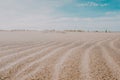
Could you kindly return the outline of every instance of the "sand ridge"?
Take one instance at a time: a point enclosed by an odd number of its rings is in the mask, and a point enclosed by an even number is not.
[[[27,32],[16,32],[18,31],[12,32],[6,32],[2,31],[4,32],[0,32],[0,39],[1,37],[0,44],[0,80],[120,80],[120,58],[119,60],[120,54],[120,41],[119,43],[120,37],[120,33],[109,33],[81,32],[67,32],[63,33],[59,32],[46,32],[48,33],[42,32],[35,32],[37,31]],[[1,34],[5,34],[5,36],[1,36]]]

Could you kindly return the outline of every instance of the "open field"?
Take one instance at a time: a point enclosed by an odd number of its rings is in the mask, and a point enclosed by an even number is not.
[[[29,31],[0,31],[0,80],[120,80],[120,33],[108,33],[82,32],[49,32]]]

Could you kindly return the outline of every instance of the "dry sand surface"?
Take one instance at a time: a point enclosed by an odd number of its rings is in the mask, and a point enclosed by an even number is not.
[[[30,31],[0,31],[0,80],[120,80],[120,33],[105,33],[85,32],[50,32]]]

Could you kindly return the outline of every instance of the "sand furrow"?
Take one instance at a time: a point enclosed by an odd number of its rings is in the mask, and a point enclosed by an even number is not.
[[[99,46],[95,46],[91,52],[92,54],[90,56],[90,67],[91,71],[90,69],[90,75],[92,78],[92,80],[117,80],[112,74],[112,73],[109,67],[108,67],[104,58],[102,55],[103,54],[101,53],[106,54],[104,53],[103,52],[100,46],[98,45]]]
[[[81,57],[82,52],[83,54],[83,49],[86,48],[87,48],[92,44],[88,42],[90,41],[86,42],[83,44],[79,46],[77,46],[73,48],[64,55],[62,56],[64,57],[61,57],[57,64],[55,66],[53,76],[51,80],[66,80],[69,79],[67,80],[71,79],[74,80],[79,79],[80,73],[79,68],[78,70],[79,65],[79,61]]]
[[[32,54],[33,53],[38,51],[36,50],[40,50],[45,47],[56,43],[51,43],[47,42],[47,43],[46,42],[44,43],[39,45],[33,48],[29,48],[25,50],[21,51],[17,53],[14,53],[9,55],[3,56],[4,57],[0,58],[0,62],[1,61],[5,64],[13,62],[11,61],[16,61],[16,59],[19,59],[24,57],[22,56],[26,57],[24,56],[30,55],[30,52]],[[0,69],[2,65],[2,64],[1,62],[0,65]],[[46,43],[47,45],[45,45]]]
[[[3,48],[6,48],[16,46],[20,46],[16,44],[18,43],[0,43],[0,51],[2,47]]]
[[[47,59],[47,64],[44,65],[44,68],[46,68],[48,70],[49,73],[46,74],[49,75],[49,77],[43,78],[44,80],[50,80],[51,77],[52,77],[52,74],[53,74],[53,69],[55,64],[57,64],[59,58],[61,58],[61,56],[64,56],[70,49],[72,49],[78,45],[79,46],[81,43],[80,44],[78,43],[76,44],[76,43],[73,43],[66,46],[63,46],[60,50],[56,51],[57,54],[55,54],[52,56],[51,57],[48,57],[49,60],[49,63]],[[21,80],[27,80],[28,79],[29,80],[30,78],[29,78],[31,75],[35,75],[35,74],[38,75],[38,74],[43,74],[43,75],[45,74],[44,71],[41,70],[42,69],[42,66],[40,65],[34,70],[30,74],[28,74],[22,78]],[[38,78],[38,79],[41,79],[42,77],[37,76],[37,78],[35,78],[36,79]],[[50,64],[50,66],[47,68],[47,64]],[[51,65],[51,63],[54,63]],[[46,67],[45,66],[46,65]],[[39,73],[37,74],[37,73]],[[33,78],[34,79],[34,77]],[[41,70],[41,71],[40,71]],[[32,78],[31,79],[32,79]]]
[[[37,42],[31,43],[28,44],[28,43],[21,42],[23,43],[12,43],[11,45],[1,46],[0,48],[0,52],[10,51],[15,49],[19,49],[21,47],[22,49],[22,47],[34,45],[42,43],[43,41],[38,42],[36,43]]]
[[[50,44],[40,46],[38,50],[32,51],[33,50],[28,50],[29,52],[28,53],[26,52],[25,54],[25,52],[21,54],[23,55],[20,57],[20,55],[16,55],[16,57],[19,57],[17,58],[16,59],[14,55],[13,58],[14,56],[13,61],[10,56],[10,60],[9,59],[6,63],[5,61],[4,67],[3,65],[0,69],[0,73],[1,72],[10,68],[18,63],[19,63],[25,60],[30,57],[34,56],[36,54],[32,54],[36,52],[37,53],[41,52],[39,51],[47,47],[48,45],[48,47],[52,45],[56,45],[58,43],[48,43]],[[29,54],[25,56],[26,53]],[[10,61],[12,62],[10,62],[8,63],[8,61]],[[5,66],[5,64],[6,64],[6,65]]]
[[[10,55],[11,55],[22,52],[25,50],[27,50],[31,49],[35,47],[37,47],[45,43],[47,44],[48,43],[47,42],[40,42],[42,43],[32,45],[28,46],[30,45],[22,47],[15,49],[17,48],[13,48],[13,49],[0,52],[0,58],[1,58],[7,55],[7,56]],[[48,42],[49,43],[53,42],[51,41],[49,42]]]
[[[30,54],[27,52],[39,50],[41,47],[41,46],[45,46],[43,45],[48,44],[52,42],[45,42],[43,43],[42,43],[38,45],[30,47],[29,47],[26,49],[24,49],[20,51],[13,53],[9,53],[9,52],[5,54],[0,57],[0,62],[4,60],[9,60],[11,58],[17,58],[15,57],[19,55],[23,55],[23,53],[26,54]],[[21,56],[19,56],[19,57],[20,57]]]
[[[92,46],[90,47],[89,48],[85,50],[83,57],[81,58],[81,62],[80,63],[82,64],[80,64],[81,78],[83,80],[91,80],[90,73],[89,63],[90,64],[89,60],[90,62],[89,55],[90,52],[94,46]]]
[[[66,60],[67,62],[67,60],[70,56],[71,55],[76,51],[80,49],[82,47],[86,45],[88,43],[85,42],[84,44],[77,46],[76,46],[68,51],[67,50],[66,54],[61,57],[58,61],[54,68],[54,71],[52,76],[52,80],[59,80],[60,76],[61,73],[62,75],[62,69],[64,68],[63,64],[64,64]]]
[[[110,53],[109,50],[106,50],[108,49],[103,46],[101,46],[101,48],[103,52],[103,54],[102,54],[104,58],[106,61],[106,63],[113,73],[114,76],[119,80],[120,78],[120,67],[119,66],[109,54]]]
[[[107,40],[97,40],[99,41],[94,41],[96,42],[92,43],[92,45],[85,50],[83,56],[82,54],[83,58],[82,56],[80,66],[81,75],[81,79],[84,80],[92,80],[92,77],[90,75],[90,69],[91,71],[90,66],[90,56],[92,53],[90,52],[94,49],[93,48],[101,44],[105,41]],[[107,42],[109,39],[108,37]]]
[[[115,47],[114,43],[120,39],[115,39],[115,40],[110,42],[109,45],[109,46],[113,49],[118,53],[120,53],[120,49],[116,47]]]
[[[120,49],[120,39],[118,37],[118,39],[114,44],[115,47],[119,49]]]
[[[119,59],[120,55],[120,50],[114,46],[114,43],[119,39],[114,39],[116,40],[112,40],[109,42],[104,43],[104,45],[103,45],[109,52],[109,54],[120,67],[120,57]]]
[[[0,47],[0,53],[2,53],[14,50],[26,47],[36,45],[37,44],[41,44],[39,43],[28,44],[24,43],[22,44],[18,44],[13,46],[5,47]],[[41,41],[41,43],[42,43],[42,42]]]
[[[14,42],[13,44],[4,46],[0,46],[0,52],[3,51],[10,50],[16,48],[27,46],[33,45],[36,44],[40,44],[38,43],[34,43],[30,44],[26,43],[17,43],[15,44]]]
[[[50,53],[48,54],[47,54],[42,57],[37,59],[32,62],[31,62],[27,65],[23,67],[23,69],[18,72],[15,77],[19,76],[20,75],[22,74],[20,73],[26,73],[24,71],[30,68],[36,64],[41,62],[46,59],[48,58],[46,57],[50,57],[52,55],[63,46],[68,45],[68,43],[63,43],[59,45],[58,45],[52,49],[52,50],[48,52],[47,50],[46,49],[41,51],[41,53],[46,53],[43,51],[47,51],[47,53]],[[50,46],[50,48],[51,48],[51,47]]]
[[[95,46],[95,44],[93,44],[85,50],[83,54],[81,59],[80,66],[81,78],[79,79],[86,80],[91,80],[90,74],[90,70],[89,63],[90,65],[90,60],[89,56],[91,51]]]
[[[13,32],[12,33],[7,31],[4,36],[0,36],[0,80],[119,80],[120,78],[120,49],[120,35],[119,33],[115,33],[91,32],[67,32],[64,34],[55,31],[44,33],[46,32],[26,31],[22,31],[22,33],[17,31]]]

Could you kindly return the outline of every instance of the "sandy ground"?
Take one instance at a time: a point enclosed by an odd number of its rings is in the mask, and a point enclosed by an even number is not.
[[[0,31],[0,80],[120,80],[120,33],[105,33],[85,32],[49,32],[29,31]]]

